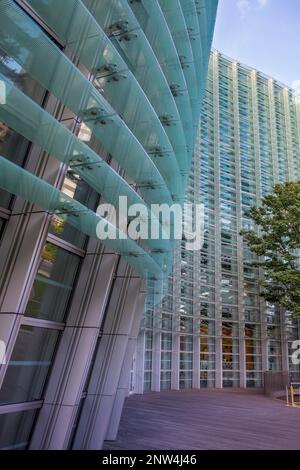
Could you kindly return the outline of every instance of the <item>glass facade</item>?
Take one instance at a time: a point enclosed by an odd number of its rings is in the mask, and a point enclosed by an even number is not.
[[[195,129],[203,97],[218,0],[195,0],[129,2],[125,0],[75,0],[64,2],[57,0],[6,0],[0,4],[0,346],[5,345],[5,359],[0,366],[0,449],[99,449],[112,427],[102,417],[111,411],[114,428],[123,403],[117,391],[119,380],[124,380],[122,370],[129,367],[132,351],[126,346],[137,334],[136,322],[140,321],[147,291],[152,305],[161,300],[172,263],[173,240],[160,239],[140,242],[126,237],[99,241],[96,230],[100,219],[97,208],[100,203],[112,203],[120,216],[119,196],[127,197],[128,206],[141,203],[148,214],[152,203],[182,204],[193,152]],[[166,336],[162,338],[161,377],[167,389],[170,382],[172,359],[171,314],[163,319]],[[188,311],[182,318],[182,352],[180,363],[183,384],[191,377],[190,340],[183,332],[192,330]],[[145,338],[143,379],[148,390],[152,387],[152,375],[154,338],[150,329]],[[96,397],[91,412],[90,399]]]
[[[173,272],[169,279],[169,296],[155,309],[147,312],[147,316],[153,316],[153,328],[149,321],[143,323],[139,341],[145,334],[153,337],[152,358],[161,355],[161,380],[157,381],[159,362],[154,362],[151,370],[147,369],[147,390],[152,380],[152,390],[200,387],[263,387],[263,371],[275,371],[288,370],[299,374],[299,367],[291,363],[291,342],[299,337],[299,322],[272,305],[266,304],[259,295],[259,286],[257,281],[263,274],[250,264],[255,259],[239,234],[242,228],[250,227],[250,223],[245,214],[250,206],[259,204],[260,198],[269,193],[274,183],[300,179],[300,103],[292,90],[259,72],[236,62],[216,51],[211,54],[206,92],[201,115],[192,171],[185,200],[204,203],[204,244],[199,254],[186,251],[184,239],[175,254]],[[166,334],[169,338],[168,346],[172,354],[168,376],[162,375],[164,351],[163,340]],[[168,327],[163,326],[165,317],[169,318]],[[140,375],[137,370],[136,389]]]

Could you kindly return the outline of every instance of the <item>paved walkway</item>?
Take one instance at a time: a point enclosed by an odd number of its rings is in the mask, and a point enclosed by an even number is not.
[[[262,394],[244,391],[235,391],[219,390],[205,391],[190,390],[192,391],[178,391],[133,395],[126,400],[117,441],[113,442],[106,442],[105,449],[139,450],[157,450],[161,449],[170,450],[218,450],[259,449],[263,450],[288,449],[300,449],[300,409],[287,408],[283,402],[266,397]]]

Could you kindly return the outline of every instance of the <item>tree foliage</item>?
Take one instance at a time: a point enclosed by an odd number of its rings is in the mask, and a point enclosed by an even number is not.
[[[300,316],[300,181],[276,184],[272,193],[264,197],[260,207],[252,207],[246,215],[252,220],[256,226],[254,230],[245,230],[241,232],[251,251],[261,258],[252,265],[263,267],[265,274],[265,279],[259,282],[263,288],[262,295],[267,301],[278,304],[290,311],[296,316]]]

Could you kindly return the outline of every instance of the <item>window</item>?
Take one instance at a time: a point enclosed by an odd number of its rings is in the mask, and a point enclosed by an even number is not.
[[[35,409],[33,410],[17,412],[6,414],[0,414],[0,450],[23,450],[27,448],[30,433],[37,412]]]
[[[21,325],[11,358],[8,364],[7,370],[0,393],[0,403],[16,403],[36,400],[41,399],[46,379],[52,363],[53,355],[59,334],[59,330],[55,330],[24,325]]]
[[[27,152],[31,143],[19,134],[11,129],[2,122],[0,122],[0,155],[17,164],[22,166],[25,160]],[[6,209],[9,209],[12,198],[11,194],[1,189],[0,190],[0,206]]]
[[[80,261],[79,257],[51,243],[47,242],[42,253],[41,259],[38,271],[34,282],[25,314],[26,316],[38,318],[51,321],[62,322],[64,319],[67,306],[72,290],[75,278],[79,265]]]
[[[73,170],[69,169],[66,174],[61,191],[87,207],[92,210],[95,210],[99,195],[76,173]],[[87,239],[86,235],[70,225],[63,220],[63,217],[59,217],[58,215],[53,215],[50,227],[50,233],[80,248],[83,248]]]

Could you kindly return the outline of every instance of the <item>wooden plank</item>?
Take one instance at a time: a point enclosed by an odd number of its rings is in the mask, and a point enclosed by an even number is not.
[[[207,390],[186,390],[134,395],[126,399],[118,435],[116,442],[106,442],[105,449],[139,450],[163,449],[198,450],[237,450],[258,449],[265,450],[288,449],[300,449],[300,410],[286,407],[284,402],[266,397],[262,394],[251,391]]]

